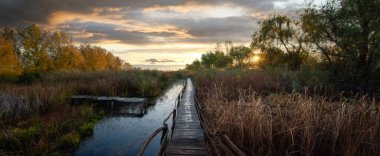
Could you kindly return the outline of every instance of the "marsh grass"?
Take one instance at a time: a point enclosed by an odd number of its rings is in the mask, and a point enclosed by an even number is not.
[[[136,97],[153,97],[158,96],[160,92],[174,80],[181,76],[173,72],[145,71],[134,70],[130,71],[114,71],[79,73],[50,73],[41,76],[41,79],[31,84],[0,84],[0,119],[16,119],[45,113],[68,104],[70,96],[75,95],[113,96]]]
[[[69,152],[79,146],[80,140],[92,134],[93,127],[103,114],[94,110],[93,105],[73,106],[70,105],[70,96],[75,95],[117,96],[140,97],[153,97],[158,96],[161,91],[173,81],[182,76],[174,72],[145,71],[139,70],[132,70],[128,71],[111,71],[79,73],[56,73],[42,74],[39,79],[30,84],[8,83],[0,83],[0,155],[7,154],[18,153],[24,155],[28,153],[38,155],[49,155]]]
[[[339,95],[333,97],[310,93],[306,91],[302,92],[295,92],[284,90],[281,86],[287,85],[287,81],[275,76],[273,77],[263,74],[257,73],[255,74],[250,74],[223,76],[212,76],[208,77],[204,75],[196,76],[197,92],[197,97],[203,112],[206,124],[214,137],[223,134],[227,134],[237,146],[249,155],[362,155],[376,155],[380,153],[380,102],[374,97],[364,96],[346,97]]]

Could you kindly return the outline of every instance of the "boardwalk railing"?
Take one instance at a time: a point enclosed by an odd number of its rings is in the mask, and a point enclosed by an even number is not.
[[[138,156],[142,156],[146,148],[156,135],[162,131],[163,132],[161,138],[161,144],[160,149],[158,155],[162,155],[165,148],[166,148],[169,138],[169,134],[173,134],[172,133],[175,122],[174,120],[176,116],[177,111],[176,111],[181,100],[185,89],[186,89],[187,81],[185,80],[181,91],[178,95],[175,101],[175,105],[172,112],[167,116],[163,122],[163,126],[155,130],[143,143],[136,155]],[[167,123],[166,123],[169,119],[171,115],[172,117],[172,125],[171,129],[169,129]]]

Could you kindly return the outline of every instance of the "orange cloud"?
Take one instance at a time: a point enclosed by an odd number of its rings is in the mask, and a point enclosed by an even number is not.
[[[264,20],[268,18],[270,14],[270,13],[261,12],[257,11],[253,12],[251,12],[250,16],[251,14],[251,16],[261,20]]]
[[[154,24],[133,20],[127,20],[120,14],[117,13],[123,10],[119,8],[95,8],[92,13],[84,14],[68,12],[56,12],[50,15],[48,23],[46,28],[52,30],[56,29],[56,25],[63,24],[73,21],[84,23],[87,22],[97,22],[105,24],[111,24],[117,26],[114,30],[127,31],[132,31],[144,33],[171,33],[175,34],[174,38],[193,38],[193,36],[189,34],[187,30],[179,28],[175,26],[167,24],[151,26]],[[112,14],[100,14],[105,11],[110,12],[115,12]]]
[[[187,13],[194,10],[201,10],[210,9],[213,7],[209,5],[200,4],[196,2],[190,1],[192,2],[186,2],[185,4],[173,5],[169,6],[155,5],[151,7],[144,8],[143,11],[143,12],[147,13],[148,12],[153,12],[165,10],[171,10],[180,13]]]

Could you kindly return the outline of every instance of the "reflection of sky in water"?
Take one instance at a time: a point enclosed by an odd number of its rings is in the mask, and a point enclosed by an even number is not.
[[[178,70],[183,69],[187,66],[184,65],[133,65],[133,67],[138,68],[140,68],[144,70],[146,69],[151,70],[169,71],[174,71]]]
[[[162,126],[163,121],[174,108],[175,100],[182,88],[182,83],[177,82],[168,89],[165,93],[156,100],[156,104],[148,108],[147,113],[142,117],[129,117],[125,116],[113,117],[107,117],[101,120],[95,127],[93,136],[84,140],[75,154],[78,155],[135,155],[143,142],[153,131]],[[156,155],[160,146],[160,140],[161,134],[158,134],[152,141],[146,150],[144,155]],[[167,120],[170,127],[171,125],[171,120]]]

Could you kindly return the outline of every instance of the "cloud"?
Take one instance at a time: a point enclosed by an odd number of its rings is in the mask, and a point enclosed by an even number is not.
[[[145,62],[149,62],[151,64],[161,63],[165,63],[176,62],[175,60],[167,59],[162,59],[160,60],[152,58],[150,59],[146,59]]]
[[[250,42],[250,37],[253,32],[258,29],[257,22],[263,19],[274,12],[278,12],[288,14],[303,6],[300,0],[190,0],[138,0],[134,1],[106,0],[9,0],[0,0],[0,27],[19,27],[27,24],[34,23],[38,24],[48,30],[62,30],[67,32],[74,37],[76,42],[81,42],[105,45],[107,47],[124,47],[136,49],[178,49],[205,48],[207,43],[209,46],[227,40],[240,43],[245,43]]]

